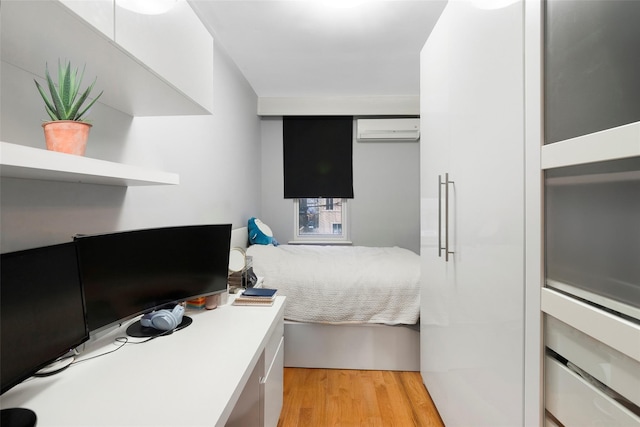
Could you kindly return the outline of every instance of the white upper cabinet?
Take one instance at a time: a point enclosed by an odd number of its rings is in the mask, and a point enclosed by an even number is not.
[[[59,59],[67,59],[77,66],[86,65],[86,76],[97,76],[96,91],[105,90],[100,102],[132,116],[202,115],[211,113],[213,101],[213,39],[185,1],[178,2],[172,10],[161,16],[157,15],[147,18],[157,23],[151,36],[150,24],[132,29],[138,22],[128,14],[116,13],[111,0],[69,1],[43,0],[39,1],[2,1],[1,44],[2,60],[43,79],[46,62],[54,70]],[[119,45],[116,28],[122,28],[125,47]],[[141,42],[130,41],[133,30]],[[155,38],[163,27],[166,37]],[[125,21],[119,27],[114,21],[119,17]],[[177,42],[169,43],[170,37],[177,38]],[[142,23],[146,19],[141,15]]]
[[[211,112],[213,105],[213,40],[210,34],[185,0],[170,2],[171,8],[164,13],[154,14],[136,13],[122,6],[131,1],[116,0],[115,17],[115,42],[167,81]]]
[[[114,39],[114,0],[60,0],[60,2],[70,9],[80,17],[104,34],[107,37],[112,40]]]

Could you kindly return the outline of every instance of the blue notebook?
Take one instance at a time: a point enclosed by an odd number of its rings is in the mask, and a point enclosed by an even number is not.
[[[278,290],[273,289],[259,288],[247,288],[242,294],[242,296],[251,297],[256,297],[273,298]]]

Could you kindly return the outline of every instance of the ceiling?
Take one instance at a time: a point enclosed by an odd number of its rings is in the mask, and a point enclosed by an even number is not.
[[[419,54],[447,0],[420,0],[416,1],[396,0],[341,0],[325,1],[299,0],[277,1],[267,0],[255,1],[233,0],[189,0],[194,8],[213,34],[216,41],[236,63],[259,97],[374,96],[419,96]]]

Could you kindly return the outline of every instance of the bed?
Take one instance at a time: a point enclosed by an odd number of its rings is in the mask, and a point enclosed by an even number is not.
[[[420,263],[418,255],[406,249],[394,247],[332,246],[305,245],[251,245],[245,253],[252,258],[254,272],[263,279],[263,287],[278,289],[278,294],[288,297],[284,319],[293,321],[336,324],[365,323],[394,325],[403,324],[415,325],[419,317],[419,297]]]
[[[263,279],[261,286],[278,290],[278,294],[288,297],[285,308],[285,366],[291,367],[419,371],[419,316],[420,258],[414,252],[396,247],[381,247],[256,244],[246,248],[246,255],[251,256],[254,272]]]

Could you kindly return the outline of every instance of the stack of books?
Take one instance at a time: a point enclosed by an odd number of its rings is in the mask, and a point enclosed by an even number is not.
[[[273,289],[259,288],[248,288],[238,295],[233,302],[234,305],[264,306],[269,306],[273,305],[276,295],[277,290]]]

